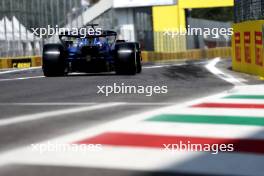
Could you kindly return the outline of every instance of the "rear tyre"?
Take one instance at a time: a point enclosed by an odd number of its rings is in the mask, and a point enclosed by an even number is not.
[[[141,73],[142,71],[142,64],[141,51],[139,43],[136,43],[136,55],[137,69],[137,73]]]
[[[115,69],[117,74],[122,75],[135,75],[138,71],[137,72],[138,67],[137,60],[136,43],[118,43],[116,44],[115,53]]]
[[[62,45],[58,44],[46,44],[48,45],[44,45],[43,52],[43,64],[42,68],[43,70],[44,76],[48,77],[63,76],[65,75],[66,66],[65,59],[66,58],[64,50]]]

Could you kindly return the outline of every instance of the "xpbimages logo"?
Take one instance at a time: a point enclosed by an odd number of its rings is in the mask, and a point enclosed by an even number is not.
[[[215,39],[221,37],[219,36],[227,37],[231,37],[234,33],[234,32],[233,28],[198,28],[194,28],[189,25],[188,24],[187,28],[180,26],[180,28],[166,28],[164,33],[162,34],[165,36],[169,36],[173,38],[177,36],[202,36],[206,37],[211,36]]]
[[[153,96],[153,94],[164,94],[168,93],[168,87],[166,86],[137,86],[125,85],[125,83],[121,83],[119,86],[117,83],[115,83],[112,85],[105,86],[107,85],[101,86],[97,86],[98,89],[97,94],[102,94],[106,96],[108,96],[111,94],[142,94],[146,96]]]
[[[178,143],[172,144],[163,144],[164,149],[163,149],[164,151],[173,152],[180,152],[184,151],[191,152],[211,152],[211,154],[217,154],[220,152],[233,152],[234,150],[234,144],[203,144],[191,143],[191,141],[179,141]]]
[[[85,37],[87,35],[96,35],[100,36],[102,33],[102,28],[95,28],[91,27],[87,28],[59,28],[57,24],[55,27],[50,27],[52,26],[48,25],[47,28],[31,28],[31,29],[35,35],[40,37],[41,38],[48,36],[49,37],[54,35],[58,35],[60,34],[64,35],[69,32],[71,32],[72,35],[79,35]]]

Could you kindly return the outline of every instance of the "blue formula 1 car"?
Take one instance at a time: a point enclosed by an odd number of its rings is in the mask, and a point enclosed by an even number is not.
[[[123,75],[134,75],[141,72],[142,68],[141,61],[141,52],[139,43],[135,42],[128,42],[121,40],[116,40],[117,33],[113,31],[102,31],[101,35],[77,35],[70,32],[64,33],[63,35],[59,35],[60,40],[60,44],[48,44],[44,45],[43,52],[43,67],[42,65],[43,72],[46,77],[61,76],[67,75],[68,73],[73,72],[98,73],[101,72],[110,72],[114,71],[118,74]]]

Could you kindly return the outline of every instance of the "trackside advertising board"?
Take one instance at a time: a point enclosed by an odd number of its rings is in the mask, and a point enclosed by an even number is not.
[[[114,0],[113,4],[114,8],[119,8],[134,7],[151,6],[169,5],[175,5],[177,1],[178,0]]]
[[[233,51],[233,57],[232,64],[233,70],[256,75],[263,77],[264,77],[264,59],[263,36],[263,30],[264,20],[257,20],[255,21],[250,21],[239,23],[234,24],[234,32],[232,49]]]

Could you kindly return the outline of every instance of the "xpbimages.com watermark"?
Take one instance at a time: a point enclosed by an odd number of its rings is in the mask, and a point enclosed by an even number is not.
[[[58,153],[69,152],[97,152],[102,150],[102,145],[100,144],[71,144],[52,142],[46,142],[48,143],[38,144],[31,144],[30,147],[32,151],[37,152],[41,154],[43,154],[46,152],[54,152]]]
[[[155,94],[167,94],[168,92],[168,87],[166,86],[139,86],[125,85],[125,83],[121,83],[121,84],[114,83],[113,85],[109,85],[97,86],[98,92],[97,90],[97,94],[102,94],[106,96],[108,96],[112,94],[137,94],[144,95],[150,97],[154,95]]]
[[[219,153],[220,152],[233,152],[234,150],[234,144],[203,144],[191,143],[191,141],[184,142],[182,141],[177,142],[179,143],[171,144],[163,144],[163,150],[167,152],[180,152],[184,151],[191,152],[209,152],[214,155]]]
[[[85,37],[88,35],[95,35],[99,36],[102,35],[102,28],[87,27],[83,28],[59,28],[57,24],[55,27],[50,27],[52,26],[48,25],[47,28],[31,28],[31,31],[32,29],[34,35],[41,37],[39,38],[49,37],[55,35],[60,35],[58,34],[64,35],[70,32],[72,36],[73,35],[80,35],[81,37]]]
[[[219,38],[220,36],[227,37],[231,37],[234,33],[234,32],[233,28],[194,28],[189,25],[188,24],[187,28],[186,28],[182,26],[179,28],[167,28],[163,31],[166,31],[162,34],[165,36],[169,36],[173,38],[179,36],[202,36],[207,37],[211,36],[213,38]]]

